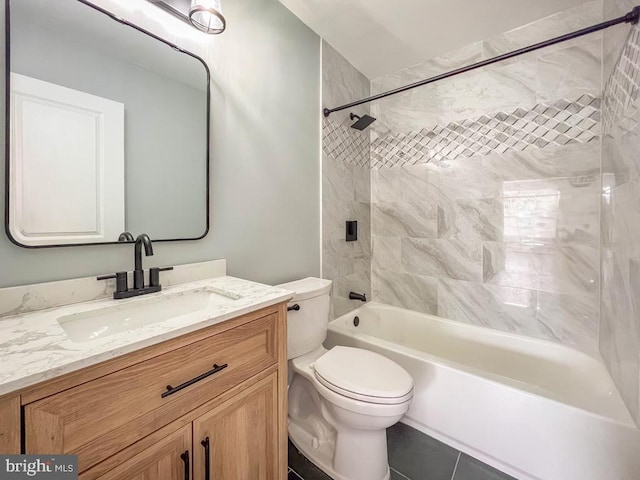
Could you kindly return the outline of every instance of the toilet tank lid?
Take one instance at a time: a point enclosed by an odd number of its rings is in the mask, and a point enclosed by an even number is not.
[[[295,295],[291,301],[294,302],[316,297],[321,295],[328,294],[331,288],[332,283],[331,280],[323,279],[312,277],[308,277],[303,279],[278,285],[277,287],[295,292]]]

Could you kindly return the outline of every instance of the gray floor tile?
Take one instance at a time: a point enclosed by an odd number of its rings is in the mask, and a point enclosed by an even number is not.
[[[517,480],[512,477],[493,468],[467,455],[462,454],[455,474],[454,480]]]
[[[392,469],[391,468],[390,475],[390,480],[410,480],[408,478]]]
[[[387,430],[387,438],[390,466],[394,469],[412,480],[451,480],[458,456],[458,451],[402,423],[398,423]]]
[[[287,480],[303,480],[301,477],[296,474],[296,472],[290,469],[289,470]]]
[[[305,480],[333,480],[299,452],[290,440],[288,446],[288,461],[289,467]],[[287,479],[291,480],[291,478]]]

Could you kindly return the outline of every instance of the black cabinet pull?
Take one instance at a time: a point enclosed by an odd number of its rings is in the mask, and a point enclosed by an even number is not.
[[[210,442],[209,437],[206,437],[201,443],[205,450],[205,480],[210,480],[211,478],[210,465]]]
[[[298,311],[300,310],[300,306],[299,304],[295,304],[291,306],[289,306],[287,307],[287,311]]]
[[[202,374],[176,387],[171,387],[173,386],[167,384],[166,391],[161,394],[161,398],[164,398],[175,393],[196,383],[224,369],[228,367],[228,364],[226,364],[219,366],[217,364],[213,364],[213,369]]]
[[[184,464],[184,479],[186,480],[190,480],[190,465],[189,456],[189,452],[188,450],[181,454],[181,459],[183,460]]]

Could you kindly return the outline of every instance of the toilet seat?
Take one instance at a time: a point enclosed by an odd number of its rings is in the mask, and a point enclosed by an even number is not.
[[[391,360],[374,352],[362,349],[342,346],[336,346],[317,359],[313,365],[314,374],[317,381],[330,390],[345,397],[368,403],[387,405],[397,405],[409,401],[413,395],[413,379],[404,369]]]

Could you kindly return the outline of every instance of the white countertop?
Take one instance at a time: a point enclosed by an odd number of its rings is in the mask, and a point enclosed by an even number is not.
[[[102,299],[12,316],[0,317],[0,396],[124,354],[180,336],[292,298],[293,292],[262,284],[227,276],[213,278],[171,286],[161,292],[125,300]],[[238,298],[232,302],[210,306],[205,309],[146,326],[77,344],[69,338],[58,322],[59,317],[84,312],[102,307],[125,306],[133,302],[167,294],[175,295],[190,290],[207,287]]]

